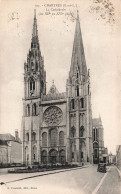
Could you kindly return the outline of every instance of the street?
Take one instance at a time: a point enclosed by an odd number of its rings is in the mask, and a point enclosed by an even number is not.
[[[55,171],[24,174],[9,174],[1,175],[0,178],[0,182],[4,182],[7,184],[1,186],[1,191],[0,191],[2,194],[4,193],[11,194],[15,192],[16,193],[30,193],[52,194],[62,194],[60,193],[67,194],[96,194],[94,193],[101,194],[120,194],[120,190],[121,180],[119,179],[119,175],[117,170],[115,166],[108,167],[108,171],[107,173],[103,173],[97,172],[97,167],[96,165],[92,166],[93,165],[83,168],[74,169],[66,171],[58,172],[62,170],[59,170]],[[49,174],[49,173],[53,173],[54,174]]]

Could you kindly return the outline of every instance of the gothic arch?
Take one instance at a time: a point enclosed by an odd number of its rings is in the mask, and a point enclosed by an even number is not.
[[[60,131],[59,136],[59,145],[62,146],[64,145],[64,132],[62,131]]]
[[[29,133],[27,131],[26,136],[26,141],[29,141]]]
[[[88,96],[90,93],[90,87],[88,83]]]
[[[37,160],[37,148],[35,144],[33,147],[33,162],[36,162]]]
[[[97,141],[98,139],[98,134],[99,132],[97,127],[94,127],[93,130],[93,141]]]
[[[47,144],[47,134],[48,133],[44,132],[42,134],[42,146],[45,146],[46,148]]]
[[[73,98],[71,101],[71,109],[75,109],[75,102]]]
[[[75,141],[73,139],[70,143],[71,151],[71,161],[74,161],[74,157],[75,153],[74,155],[75,151]]]
[[[28,103],[26,109],[27,107],[27,116],[30,116],[30,105]]]
[[[80,101],[81,108],[84,108],[84,98],[81,98]]]
[[[34,64],[35,63],[31,62],[31,67],[32,71],[34,68]]]
[[[35,102],[32,106],[32,115],[35,115],[33,116],[37,115],[37,107]]]
[[[36,138],[36,133],[34,131],[32,134],[32,140],[34,140],[35,142]]]
[[[79,136],[82,137],[83,137],[84,133],[84,129],[85,131],[84,126],[81,126],[79,130]]]
[[[30,88],[30,92],[33,91],[35,91],[35,81],[33,77],[32,76],[29,80]]]
[[[52,146],[56,146],[57,144],[57,129],[55,128],[51,128],[50,131],[50,145]]]
[[[78,84],[76,88],[77,96],[79,96],[79,88]]]
[[[75,137],[76,130],[74,126],[71,127],[70,135],[71,137]]]
[[[27,145],[25,148],[25,164],[28,165],[29,161],[29,150]]]
[[[87,161],[86,150],[86,146],[85,142],[81,140],[80,143],[80,158],[81,162],[86,162]]]
[[[52,148],[49,152],[49,160],[51,164],[56,164],[57,160],[57,150],[53,149]]]
[[[93,160],[94,164],[97,164],[99,161],[99,146],[98,142],[94,141],[96,142],[93,142]]]
[[[65,149],[64,151],[63,149],[59,151],[59,162],[62,164],[66,163],[65,162]]]
[[[41,153],[41,159],[43,164],[46,164],[47,162],[47,151],[45,150],[44,149]]]

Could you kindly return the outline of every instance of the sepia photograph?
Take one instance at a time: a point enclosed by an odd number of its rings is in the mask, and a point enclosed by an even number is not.
[[[0,0],[0,108],[0,194],[17,194],[21,193],[26,194],[89,194],[121,194],[121,63],[121,0],[31,0],[27,1],[21,0]]]

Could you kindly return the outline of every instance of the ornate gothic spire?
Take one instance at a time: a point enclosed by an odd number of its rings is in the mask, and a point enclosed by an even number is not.
[[[36,10],[34,10],[34,19],[33,30],[32,37],[34,37],[38,36],[37,27],[37,23],[36,14]]]
[[[83,76],[85,76],[87,74],[87,70],[85,58],[83,43],[82,38],[81,29],[80,27],[79,14],[77,10],[77,14],[76,25],[74,39],[73,47],[72,56],[71,63],[70,74],[69,74],[72,79],[72,76],[78,73],[79,74]]]
[[[34,21],[33,25],[32,38],[32,43],[37,44],[39,45],[38,36],[37,23],[36,14],[36,10],[34,10]]]
[[[46,94],[46,71],[44,69],[44,59],[42,55],[41,54],[39,43],[38,35],[37,24],[36,14],[36,10],[34,10],[34,20],[32,34],[31,47],[27,56],[27,63],[26,61],[24,65],[25,75],[25,80],[29,80],[30,84],[29,82],[30,85],[28,94],[25,94],[31,96],[31,90],[32,92],[34,91],[33,95],[37,95],[39,96],[41,94]],[[36,83],[36,81],[38,78],[38,83]]]

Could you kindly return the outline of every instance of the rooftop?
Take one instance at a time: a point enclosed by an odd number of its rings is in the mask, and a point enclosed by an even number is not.
[[[19,137],[17,141],[14,136],[9,133],[5,134],[0,134],[0,140],[3,141],[12,141],[21,142],[20,138]]]
[[[15,141],[15,137],[13,136],[9,133],[5,134],[0,134],[0,140],[7,141]]]

